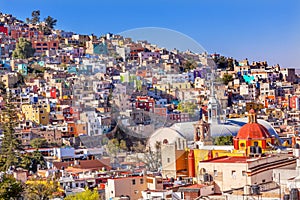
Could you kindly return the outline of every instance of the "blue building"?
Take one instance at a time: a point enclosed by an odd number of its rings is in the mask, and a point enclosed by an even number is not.
[[[22,75],[27,76],[28,73],[27,64],[23,64],[25,63],[21,64],[16,65],[18,66],[17,71],[22,74]]]

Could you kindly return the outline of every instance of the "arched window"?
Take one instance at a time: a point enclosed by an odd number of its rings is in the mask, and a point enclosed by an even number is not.
[[[200,168],[199,173],[200,175],[204,175],[206,173],[206,169],[204,168]]]

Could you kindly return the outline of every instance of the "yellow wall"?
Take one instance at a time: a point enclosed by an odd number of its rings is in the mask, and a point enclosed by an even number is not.
[[[247,151],[248,155],[250,151],[250,146],[255,146],[254,145],[255,141],[256,142],[258,143],[258,147],[259,145],[262,149],[262,153],[267,152],[269,149],[268,148],[264,149],[262,147],[262,140],[252,140],[250,141],[250,145],[249,147],[248,145]],[[235,150],[234,152],[236,153],[240,153],[244,152],[245,154],[246,146],[247,141],[245,140],[239,140],[239,146],[239,150]],[[267,138],[269,139],[266,139],[266,143],[272,143],[271,142],[271,138]],[[246,144],[242,148],[240,144],[242,143]],[[267,146],[265,147],[268,147],[268,145],[266,144]]]
[[[187,152],[183,153],[180,151],[175,153],[177,154],[176,156],[177,160],[176,158],[176,171],[181,170],[187,169],[188,168],[187,157],[188,159],[188,154]]]
[[[47,125],[48,125],[49,121],[49,116],[50,106],[48,105],[37,105],[27,104],[23,104],[22,107],[22,112],[25,116],[25,119],[28,120],[32,121],[38,124]]]
[[[248,102],[246,104],[246,110],[247,112],[251,110],[252,109],[256,110],[260,110],[264,108],[264,105],[260,103]]]
[[[208,160],[208,158],[209,150],[195,149],[194,149],[195,167],[195,173],[197,177],[199,172],[197,168],[199,162],[201,161]],[[224,156],[242,156],[242,154],[234,153],[229,152],[231,151],[221,150],[212,150],[213,159],[214,158]]]

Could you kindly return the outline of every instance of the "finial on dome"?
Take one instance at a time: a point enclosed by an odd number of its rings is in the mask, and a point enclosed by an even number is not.
[[[252,109],[249,111],[248,118],[248,123],[257,123],[257,117],[256,113],[254,109]]]

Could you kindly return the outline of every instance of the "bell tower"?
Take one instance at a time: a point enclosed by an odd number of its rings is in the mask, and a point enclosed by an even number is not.
[[[214,79],[214,71],[212,71],[210,79],[210,95],[208,105],[208,123],[211,124],[219,124],[220,120],[219,113],[220,115],[218,102],[215,96]]]
[[[212,143],[212,141],[210,133],[210,124],[206,122],[202,119],[197,122],[198,123],[193,124],[194,126],[194,141],[196,145],[200,146],[207,145],[211,145]]]

